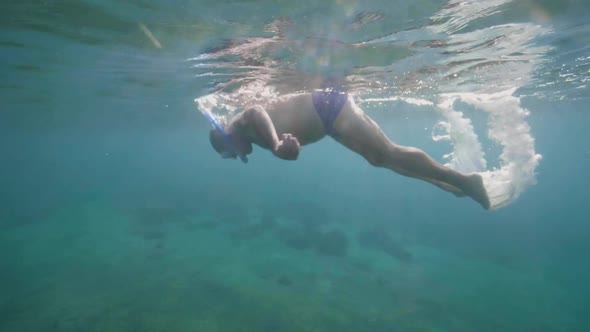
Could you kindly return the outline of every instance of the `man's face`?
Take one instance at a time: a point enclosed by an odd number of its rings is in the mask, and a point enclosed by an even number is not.
[[[210,141],[213,147],[219,154],[222,158],[227,159],[236,159],[237,155],[234,149],[234,147],[227,143],[221,134],[215,130],[212,130],[210,134]]]
[[[223,159],[236,159],[237,157],[236,153],[231,148],[227,147],[226,147],[219,153]]]

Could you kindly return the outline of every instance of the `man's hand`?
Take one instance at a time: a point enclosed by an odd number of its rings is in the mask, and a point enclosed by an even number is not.
[[[298,156],[300,149],[300,144],[297,138],[290,134],[282,134],[277,146],[276,150],[273,152],[276,156],[282,159],[289,160],[296,160]]]

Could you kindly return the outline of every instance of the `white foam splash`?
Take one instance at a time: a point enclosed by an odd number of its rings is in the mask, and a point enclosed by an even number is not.
[[[437,109],[447,122],[439,122],[434,129],[441,129],[447,135],[433,135],[433,140],[437,141],[446,140],[453,144],[454,151],[445,155],[445,159],[450,159],[446,166],[465,173],[480,172],[486,169],[486,162],[481,145],[475,132],[470,119],[464,117],[462,112],[454,110],[453,105],[456,99],[451,97],[445,97],[443,94],[442,101],[437,105]]]
[[[371,102],[369,103],[378,102],[387,102],[400,101],[405,102],[412,105],[421,106],[431,106],[435,105],[431,101],[419,98],[418,98],[394,96],[392,97],[368,98],[365,98],[359,99],[358,103],[364,103]]]
[[[273,86],[267,85],[264,81],[260,80],[244,84],[234,91],[229,93],[219,91],[196,98],[194,101],[201,112],[208,112],[223,122],[228,122],[241,110],[245,109],[250,105],[260,105],[264,107],[278,98],[278,94]]]
[[[204,113],[209,113],[222,123],[226,123],[228,122],[227,118],[235,113],[237,108],[226,103],[222,101],[223,97],[217,94],[210,94],[197,98],[194,100],[199,110]],[[224,109],[225,112],[219,112],[220,108]]]
[[[478,172],[482,175],[485,187],[489,197],[492,209],[503,207],[511,203],[530,186],[536,183],[535,170],[542,156],[535,151],[534,140],[530,133],[530,128],[525,120],[529,112],[520,105],[520,98],[513,96],[514,88],[500,92],[491,94],[475,93],[464,93],[446,94],[441,96],[442,101],[438,105],[438,110],[446,120],[444,127],[448,134],[443,138],[450,140],[453,145],[454,149],[449,166],[462,171]],[[486,170],[486,160],[470,120],[464,117],[462,112],[455,110],[454,105],[458,100],[488,113],[488,134],[489,138],[503,147],[500,157],[501,164],[500,169]]]

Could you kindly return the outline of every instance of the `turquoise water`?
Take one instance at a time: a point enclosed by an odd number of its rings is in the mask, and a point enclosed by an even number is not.
[[[587,139],[590,68],[590,7],[585,1],[356,1],[122,1],[19,1],[0,5],[1,110],[0,237],[0,331],[589,331],[588,299],[590,295],[589,224],[584,208],[588,196],[590,156]],[[482,172],[500,208],[487,212],[468,199],[459,199],[428,184],[373,167],[329,138],[303,149],[298,162],[285,162],[257,148],[247,164],[219,158],[208,144],[208,122],[198,113],[201,106],[229,118],[242,100],[274,98],[279,94],[304,90],[308,77],[341,75],[351,95],[396,143],[418,147],[457,170]]]

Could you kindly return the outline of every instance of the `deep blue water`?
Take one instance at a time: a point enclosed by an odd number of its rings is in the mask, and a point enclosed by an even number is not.
[[[323,1],[123,1],[23,1],[0,5],[0,134],[0,199],[0,331],[586,331],[590,329],[588,299],[590,295],[589,226],[585,208],[589,185],[590,149],[587,144],[590,67],[590,5],[583,1]],[[281,91],[301,91],[308,76],[336,74],[346,77],[350,94],[396,143],[419,147],[441,162],[454,162],[442,157],[454,151],[458,169],[485,154],[486,167],[477,171],[504,172],[520,191],[505,207],[487,212],[468,199],[459,199],[431,185],[376,168],[329,138],[304,148],[297,162],[282,161],[257,148],[247,165],[219,158],[208,144],[208,126],[194,100],[208,96],[223,96],[228,104],[273,87]],[[460,112],[471,124],[482,149],[474,149],[464,134],[435,142],[441,120],[447,124]],[[488,111],[483,100],[503,91],[513,92],[493,101]],[[543,155],[537,165],[531,160],[531,152]],[[455,100],[451,108],[438,107],[446,100]],[[504,134],[504,145],[489,137]],[[528,117],[515,117],[526,109]]]

